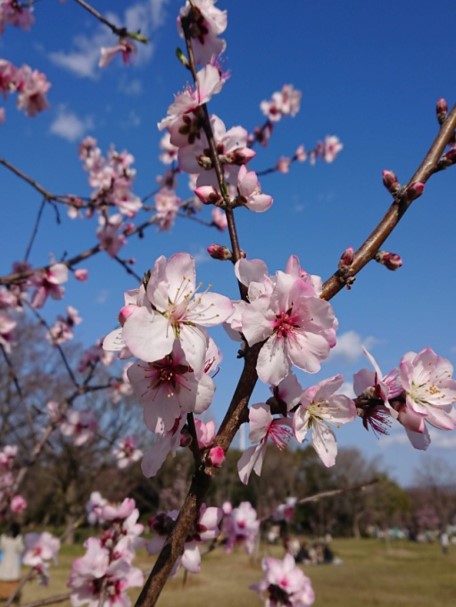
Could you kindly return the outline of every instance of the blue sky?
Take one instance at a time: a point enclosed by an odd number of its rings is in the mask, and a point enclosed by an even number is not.
[[[260,215],[241,210],[237,215],[241,245],[251,257],[265,258],[272,272],[283,267],[290,254],[298,254],[305,269],[326,278],[334,271],[340,254],[349,244],[357,248],[386,210],[391,200],[381,182],[381,170],[392,169],[406,182],[423,157],[438,129],[433,107],[440,96],[454,102],[454,2],[387,0],[383,2],[270,0],[219,1],[218,6],[228,10],[227,48],[224,61],[233,75],[210,107],[229,127],[240,124],[249,130],[263,122],[258,103],[289,82],[303,92],[300,114],[277,125],[270,147],[260,150],[251,167],[258,170],[274,165],[280,155],[291,155],[300,143],[309,148],[330,133],[339,136],[345,147],[334,164],[294,165],[288,175],[271,175],[262,179],[263,190],[275,198],[271,211]],[[135,155],[135,193],[142,196],[156,189],[155,178],[160,173],[157,122],[163,118],[174,94],[182,89],[188,76],[175,58],[175,48],[182,45],[174,24],[181,3],[174,0],[99,1],[95,8],[149,34],[151,43],[139,53],[135,65],[125,68],[118,59],[102,71],[97,66],[100,46],[113,46],[117,39],[74,3],[43,0],[35,5],[36,23],[29,33],[8,27],[0,41],[1,56],[20,66],[24,62],[46,73],[52,85],[49,95],[50,109],[31,120],[15,109],[13,98],[6,101],[7,120],[0,128],[0,154],[53,192],[89,195],[87,180],[77,156],[78,141],[87,133],[97,138],[104,152],[112,144]],[[366,365],[359,346],[367,343],[385,372],[397,365],[403,353],[429,346],[456,363],[454,308],[456,240],[454,234],[456,214],[454,169],[431,178],[424,193],[384,247],[402,255],[405,266],[394,274],[375,264],[364,270],[351,291],[343,291],[332,301],[340,324],[340,345],[317,379],[341,372],[349,381],[353,372]],[[69,282],[66,299],[47,308],[50,319],[71,303],[85,317],[77,336],[88,345],[113,328],[124,290],[135,286],[135,282],[101,255],[89,262],[90,280],[85,284]],[[136,269],[140,275],[161,255],[186,250],[198,258],[198,277],[218,292],[237,295],[230,265],[212,261],[203,253],[210,242],[227,242],[227,235],[181,220],[168,235],[150,230],[145,239],[130,241],[122,253],[137,260]],[[340,445],[360,447],[368,457],[376,457],[400,482],[411,482],[414,470],[430,455],[452,460],[456,441],[454,434],[435,435],[428,455],[416,452],[408,445],[401,428],[379,441],[356,424],[339,430]],[[8,272],[12,261],[23,258],[40,200],[32,190],[2,169],[3,219],[0,229],[4,252],[0,260],[1,274]],[[66,250],[70,256],[96,243],[94,221],[71,221],[63,215],[60,227],[48,208],[31,256],[36,265],[47,264],[51,253],[59,259]],[[233,347],[218,330],[219,346],[227,348],[217,387],[214,414],[220,420],[239,366]],[[253,402],[263,399],[267,389],[259,387]],[[303,385],[311,385],[315,378],[299,375]]]

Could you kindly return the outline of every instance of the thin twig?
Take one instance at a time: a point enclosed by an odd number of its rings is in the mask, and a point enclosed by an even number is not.
[[[343,494],[351,492],[360,491],[379,482],[381,479],[375,478],[367,482],[360,484],[332,490],[324,491],[298,500],[298,503],[301,504],[317,502],[324,498],[337,496]]]
[[[371,261],[412,204],[413,200],[407,197],[407,190],[416,183],[426,183],[433,174],[439,170],[439,161],[445,148],[453,136],[456,126],[456,105],[442,125],[439,132],[424,159],[405,187],[401,189],[398,197],[394,200],[386,214],[355,254],[353,262],[350,266],[350,278],[354,277]],[[330,300],[336,294],[344,288],[346,282],[340,271],[336,271],[323,285],[321,297],[326,300]]]
[[[41,220],[43,213],[47,200],[46,198],[43,198],[36,218],[34,225],[29,243],[23,260],[27,263],[29,258],[33,244],[36,238]]]

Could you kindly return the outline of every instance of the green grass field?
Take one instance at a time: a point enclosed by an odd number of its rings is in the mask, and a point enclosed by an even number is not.
[[[305,572],[311,578],[316,594],[315,607],[456,607],[456,546],[451,547],[449,556],[442,555],[438,544],[428,545],[413,544],[405,541],[395,541],[388,544],[375,540],[335,540],[333,546],[335,553],[344,561],[339,565],[306,566]],[[226,555],[221,551],[215,551],[204,557],[201,575],[189,575],[185,584],[181,573],[171,580],[158,603],[162,607],[261,607],[262,603],[257,594],[249,590],[247,586],[262,579],[261,554],[253,561],[240,549],[231,555]],[[58,566],[51,569],[51,580],[48,587],[41,587],[33,583],[24,590],[22,604],[67,591],[66,584],[71,560],[81,553],[81,547],[62,548]],[[142,554],[137,564],[145,569],[151,562]],[[280,548],[273,548],[272,556],[283,556]],[[134,602],[139,592],[132,592],[131,597]]]

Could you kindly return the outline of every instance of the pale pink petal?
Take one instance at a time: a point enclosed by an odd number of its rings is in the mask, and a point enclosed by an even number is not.
[[[331,429],[325,423],[317,422],[314,418],[312,426],[312,445],[323,463],[327,467],[332,467],[335,463],[337,452],[337,444],[335,436]]]
[[[123,328],[123,336],[126,343],[133,355],[147,362],[153,362],[161,359],[172,351],[175,338],[174,332],[167,319],[161,315],[153,312],[144,307],[140,307],[137,311],[128,318]]]

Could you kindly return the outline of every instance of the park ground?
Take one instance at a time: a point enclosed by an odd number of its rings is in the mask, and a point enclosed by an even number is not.
[[[333,541],[334,552],[343,562],[338,565],[322,565],[306,566],[303,571],[311,578],[316,595],[315,607],[456,607],[456,546],[450,547],[449,555],[443,556],[439,544],[415,544],[402,539],[388,542],[381,540],[359,540],[343,539]],[[262,580],[261,564],[262,548],[253,561],[241,548],[228,556],[219,549],[204,556],[201,575],[189,575],[185,581],[182,572],[169,582],[166,589],[157,604],[161,607],[251,607],[263,605],[256,593],[248,589],[249,585]],[[66,583],[72,560],[84,552],[81,546],[62,547],[58,565],[51,569],[51,579],[47,588],[31,583],[24,591],[22,599],[23,604],[49,596],[67,592]],[[150,566],[151,560],[143,553],[135,563],[144,569]],[[268,547],[269,555],[281,557],[283,552],[279,547]],[[139,591],[131,593],[132,601],[137,598]],[[59,603],[64,607],[70,603]]]

